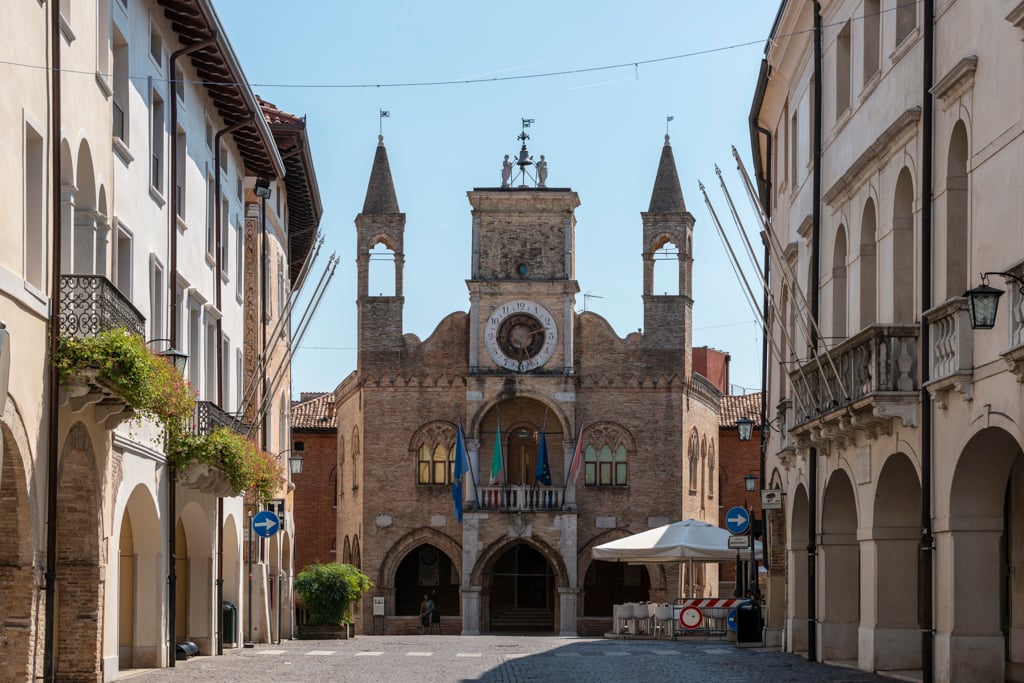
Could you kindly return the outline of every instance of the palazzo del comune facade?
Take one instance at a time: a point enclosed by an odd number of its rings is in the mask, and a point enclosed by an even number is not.
[[[425,341],[402,331],[405,216],[400,210],[382,137],[378,143],[363,210],[355,219],[358,244],[358,368],[334,390],[337,424],[337,557],[358,564],[376,585],[356,609],[357,630],[367,633],[411,633],[423,594],[433,595],[445,633],[474,634],[507,631],[572,634],[604,633],[611,625],[611,604],[631,600],[670,601],[679,595],[680,572],[675,565],[634,566],[591,561],[592,546],[687,517],[717,521],[719,389],[691,366],[693,216],[686,210],[671,148],[666,135],[648,211],[642,212],[637,236],[642,245],[644,329],[620,338],[605,319],[592,312],[578,313],[575,262],[577,192],[531,181],[470,190],[472,255],[468,280],[469,308],[448,314]],[[394,258],[394,295],[369,295],[370,253],[382,243]],[[463,522],[454,518],[451,484],[458,423],[462,426],[471,473],[465,476]],[[667,254],[678,271],[678,292],[666,296],[653,293],[655,260]],[[537,485],[534,475],[542,433],[548,450],[552,485]],[[695,589],[705,595],[717,591],[717,567],[695,570]],[[566,486],[566,474],[581,430],[583,464],[573,485]],[[492,460],[500,431],[504,485],[490,485]]]

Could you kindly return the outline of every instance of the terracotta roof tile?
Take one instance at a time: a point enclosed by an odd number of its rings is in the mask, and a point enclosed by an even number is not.
[[[305,430],[328,431],[336,429],[337,423],[334,408],[334,394],[329,392],[317,393],[308,393],[304,392],[302,396],[304,400],[292,404],[292,430]]]
[[[731,428],[736,428],[736,420],[742,417],[747,417],[755,422],[755,428],[760,421],[762,394],[760,392],[741,395],[729,395],[723,396],[720,405],[720,427]]]

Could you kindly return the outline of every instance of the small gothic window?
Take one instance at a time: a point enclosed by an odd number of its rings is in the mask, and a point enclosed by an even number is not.
[[[697,489],[700,444],[699,437],[695,429],[693,430],[689,440],[687,458],[688,456],[688,490],[691,495],[696,495]]]
[[[617,425],[609,423],[599,423],[588,430],[585,441],[589,442],[584,451],[584,482],[586,486],[628,486],[628,457],[633,451],[632,442],[627,432]]]
[[[709,485],[707,491],[707,495],[710,499],[714,497],[715,485],[715,446],[713,440],[709,444],[707,463],[707,473]]]
[[[456,433],[455,425],[448,422],[437,421],[428,424],[420,428],[412,438],[411,449],[416,453],[417,467],[417,483],[423,485],[448,485],[453,480]]]

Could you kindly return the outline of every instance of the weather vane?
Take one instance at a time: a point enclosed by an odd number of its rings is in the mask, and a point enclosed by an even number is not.
[[[522,130],[516,139],[521,141],[521,148],[515,162],[509,161],[509,155],[505,154],[502,170],[502,187],[507,188],[511,187],[513,162],[520,169],[515,179],[520,183],[517,187],[526,187],[526,178],[530,179],[540,188],[546,187],[547,165],[544,155],[540,155],[540,160],[535,162],[526,147],[526,141],[531,137],[525,132],[536,120],[531,118],[521,118]],[[537,174],[536,178],[526,170],[530,166],[534,166]]]

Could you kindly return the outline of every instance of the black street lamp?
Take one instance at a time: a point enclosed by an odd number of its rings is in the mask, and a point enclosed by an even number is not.
[[[1024,281],[1020,276],[1006,272],[985,272],[981,274],[982,283],[978,286],[967,291],[963,294],[967,299],[972,329],[991,329],[994,325],[996,317],[999,297],[1005,292],[987,285],[987,278],[991,275],[998,275],[1016,283],[1020,290],[1020,294],[1024,297]]]
[[[753,431],[754,421],[745,416],[735,420],[738,431],[739,440],[742,442],[748,442],[751,440]]]
[[[147,345],[159,342],[167,342],[168,346],[165,350],[154,353],[170,362],[183,376],[187,365],[188,354],[173,347],[171,338],[160,338],[147,341]]]
[[[276,453],[279,458],[287,454],[292,454],[288,456],[288,461],[289,473],[292,475],[297,475],[302,474],[304,465],[304,457],[297,449],[288,449]]]
[[[753,492],[756,490],[757,482],[757,475],[752,472],[744,476],[744,484],[746,492]]]

